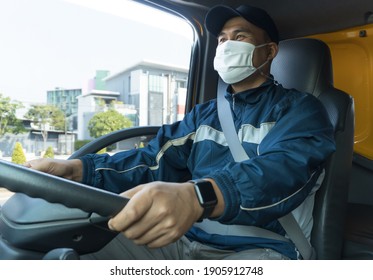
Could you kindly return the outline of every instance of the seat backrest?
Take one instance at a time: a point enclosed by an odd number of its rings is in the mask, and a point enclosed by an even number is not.
[[[331,57],[329,48],[323,41],[307,38],[280,41],[279,52],[272,64],[271,73],[277,81],[286,88],[293,88],[313,94],[321,100],[327,111],[335,130],[336,150],[327,161],[325,169],[326,173],[323,183],[316,195],[314,210],[314,224],[311,238],[311,242],[316,251],[318,259],[341,259],[342,255],[344,224],[347,202],[349,181],[352,161],[354,129],[354,108],[353,99],[350,95],[333,87],[333,74]]]

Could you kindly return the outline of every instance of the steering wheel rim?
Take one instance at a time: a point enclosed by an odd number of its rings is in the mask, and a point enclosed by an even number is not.
[[[42,198],[51,203],[59,203],[67,207],[80,209],[89,213],[93,212],[105,217],[110,217],[118,213],[127,203],[128,199],[117,194],[92,187],[87,185],[35,170],[16,164],[2,160],[0,160],[0,178],[1,186],[13,192],[20,192],[35,198]]]
[[[127,204],[128,199],[117,194],[76,182],[35,170],[16,164],[6,161],[0,159],[0,182],[1,186],[13,192],[20,192],[34,198],[41,198],[51,203],[59,203],[67,207],[80,209],[89,213],[93,212],[105,217],[110,217],[115,215]],[[84,147],[73,154],[70,159],[78,158],[86,154],[96,152],[102,148],[122,140],[134,137],[143,136],[155,135],[160,127],[150,126],[148,127],[139,127],[120,130],[101,137],[84,146]]]

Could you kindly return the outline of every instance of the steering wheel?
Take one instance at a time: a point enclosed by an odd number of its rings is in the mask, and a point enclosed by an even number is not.
[[[77,208],[87,212],[93,212],[105,217],[109,217],[115,215],[125,206],[129,200],[116,194],[62,178],[34,170],[12,163],[0,160],[0,185],[13,192],[20,192],[32,197],[41,198],[52,203],[59,203],[71,208]],[[77,158],[85,154],[95,152],[107,146],[122,140],[134,137],[151,135],[155,135],[160,127],[138,127],[117,131],[94,140],[72,155],[69,159]]]

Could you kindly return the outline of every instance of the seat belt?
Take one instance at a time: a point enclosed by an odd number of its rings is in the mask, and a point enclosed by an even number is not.
[[[229,103],[225,96],[227,86],[219,77],[217,96],[217,101],[218,115],[221,126],[233,158],[237,162],[248,160],[249,158],[238,137],[233,120],[231,108]],[[315,259],[315,254],[314,250],[295,219],[293,214],[290,211],[290,213],[278,219],[279,222],[286,232],[289,237],[295,245],[303,259]]]

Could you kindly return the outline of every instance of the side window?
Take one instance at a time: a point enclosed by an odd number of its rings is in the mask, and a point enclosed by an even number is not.
[[[99,1],[65,0],[37,0],[33,1],[22,0],[18,1],[5,1],[0,8],[0,32],[1,36],[0,57],[0,98],[8,97],[15,102],[19,102],[22,106],[17,112],[17,118],[22,121],[25,131],[21,133],[9,133],[0,136],[0,150],[3,157],[10,158],[16,142],[20,142],[28,160],[42,156],[47,148],[51,147],[56,156],[68,156],[83,144],[117,129],[139,126],[157,126],[179,120],[184,116],[190,57],[193,40],[193,30],[187,22],[178,17],[132,1],[113,0]],[[58,118],[52,113],[45,116],[25,114],[36,106],[52,106],[59,110]],[[117,124],[110,127],[104,120],[116,119]],[[118,112],[120,121],[116,117]]]

